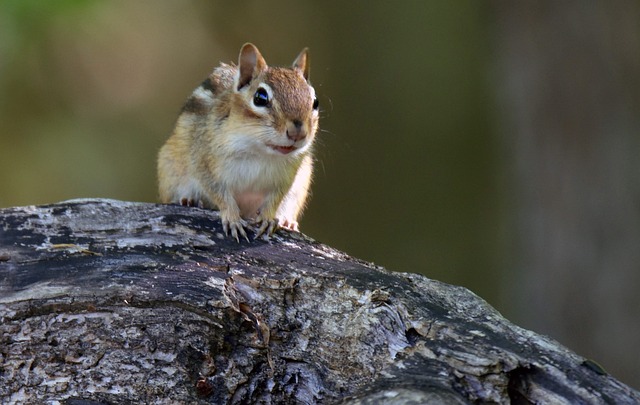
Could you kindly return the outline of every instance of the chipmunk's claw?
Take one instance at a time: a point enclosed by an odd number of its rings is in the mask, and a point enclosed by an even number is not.
[[[278,229],[278,219],[258,219],[257,224],[258,222],[258,227],[256,230],[254,240],[260,238],[258,237],[263,236],[263,239],[268,240],[271,235]]]
[[[200,200],[197,201],[191,198],[184,198],[180,199],[180,205],[188,207],[196,207],[203,208],[204,206],[203,202],[204,201]]]
[[[239,243],[241,243],[239,239],[241,235],[248,243],[250,241],[246,233],[245,228],[247,225],[246,221],[242,220],[236,221],[222,220],[222,224],[225,235],[229,236],[229,234]]]

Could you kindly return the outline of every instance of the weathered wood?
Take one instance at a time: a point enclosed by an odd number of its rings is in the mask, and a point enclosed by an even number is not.
[[[354,258],[298,234],[282,231],[270,241],[236,242],[222,236],[218,213],[201,209],[107,200],[75,200],[52,205],[0,209],[0,403],[124,404],[129,403],[334,403],[357,404],[390,403],[592,403],[639,404],[640,394],[606,374],[601,368],[549,339],[513,325],[482,300],[464,288],[444,284],[415,274],[394,273]]]

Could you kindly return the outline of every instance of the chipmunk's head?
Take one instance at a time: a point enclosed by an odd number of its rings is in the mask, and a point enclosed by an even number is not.
[[[234,99],[232,103],[230,115],[237,125],[238,142],[246,142],[247,147],[262,150],[269,154],[289,156],[295,156],[305,151],[312,145],[318,125],[318,102],[314,89],[309,82],[309,57],[306,47],[297,57],[290,68],[269,67],[258,50],[253,44],[247,43],[242,48],[239,56],[238,69],[234,85]]]

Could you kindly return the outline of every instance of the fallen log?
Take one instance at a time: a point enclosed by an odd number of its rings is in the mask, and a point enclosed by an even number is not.
[[[328,247],[301,234],[281,230],[269,241],[236,242],[223,236],[217,212],[196,208],[94,199],[0,210],[0,404],[99,404],[318,403],[369,404],[435,403],[450,404],[479,403],[585,403],[640,404],[640,393],[615,380],[593,361],[580,357],[549,338],[515,326],[470,291],[413,274],[391,272]]]

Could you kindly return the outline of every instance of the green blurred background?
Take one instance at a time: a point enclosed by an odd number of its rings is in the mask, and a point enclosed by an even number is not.
[[[580,2],[528,7],[508,2],[444,1],[259,2],[151,1],[72,1],[0,0],[0,207],[49,203],[79,197],[103,197],[136,201],[156,201],[155,159],[158,150],[170,133],[183,101],[219,61],[234,62],[243,42],[254,42],[270,64],[288,65],[305,45],[311,49],[311,77],[322,107],[313,197],[300,226],[313,238],[395,271],[414,272],[471,289],[516,323],[554,337],[582,355],[596,359],[617,378],[640,387],[640,300],[636,297],[640,284],[640,249],[638,135],[640,27],[637,2],[620,7],[584,5]]]

